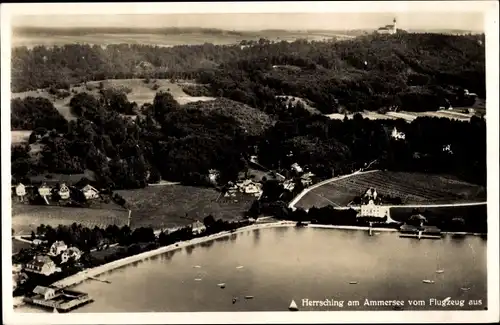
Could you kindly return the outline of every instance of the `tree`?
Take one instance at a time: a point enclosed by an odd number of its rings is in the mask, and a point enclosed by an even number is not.
[[[215,218],[211,215],[209,215],[203,219],[204,226],[207,228],[209,228],[216,224]]]

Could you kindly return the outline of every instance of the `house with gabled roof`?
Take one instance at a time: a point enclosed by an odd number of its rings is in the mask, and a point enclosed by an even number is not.
[[[25,271],[43,275],[47,276],[57,272],[57,268],[55,264],[50,258],[50,257],[43,255],[39,255],[32,258],[34,259],[30,261],[24,266]]]
[[[70,198],[70,190],[68,186],[64,183],[63,183],[59,186],[58,193],[59,195],[62,200],[66,200]]]
[[[91,185],[87,184],[80,190],[83,194],[86,199],[89,200],[95,199],[99,198],[99,191]]]
[[[48,287],[40,286],[36,286],[34,290],[33,289],[33,293],[42,297],[43,299],[48,300],[52,299],[57,296],[57,292],[56,289]]]
[[[68,246],[63,242],[65,241],[57,241],[53,243],[50,248],[49,251],[48,255],[53,256],[57,256],[61,254],[63,252],[68,249]]]

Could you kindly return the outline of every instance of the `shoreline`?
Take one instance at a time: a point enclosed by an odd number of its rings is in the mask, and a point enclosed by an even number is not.
[[[175,243],[168,246],[159,247],[159,248],[113,261],[93,268],[87,269],[53,283],[52,285],[61,289],[69,288],[92,278],[125,266],[148,259],[152,257],[194,245],[221,238],[226,237],[246,231],[253,230],[257,230],[269,228],[292,227],[296,226],[296,221],[279,221],[271,223],[254,224],[237,229],[233,232],[226,231],[215,234],[197,238],[187,241]],[[348,230],[356,230],[367,231],[371,228],[367,226],[326,225],[324,224],[307,224],[305,228],[327,229]],[[488,234],[477,233],[457,232],[442,232],[443,235],[452,235],[483,236]],[[389,228],[382,228],[372,227],[372,231],[381,232],[399,232],[399,229]],[[14,308],[24,305],[23,296],[18,297],[14,297]]]
[[[67,288],[79,284],[92,277],[96,277],[102,274],[127,265],[158,255],[193,245],[199,244],[204,242],[229,236],[235,234],[250,230],[269,228],[286,227],[295,226],[296,222],[282,221],[280,222],[263,224],[251,225],[240,228],[232,232],[226,231],[216,234],[197,238],[187,241],[175,243],[168,246],[164,246],[156,249],[120,259],[89,269],[77,273],[54,283],[52,285],[62,289],[63,288]]]
[[[93,268],[85,270],[53,283],[53,285],[59,288],[67,288],[81,283],[92,277],[96,277],[102,274],[124,266],[175,250],[180,249],[212,240],[229,236],[250,230],[257,230],[269,228],[288,227],[296,227],[296,221],[279,221],[279,222],[259,224],[254,224],[237,229],[233,232],[226,231],[216,234],[197,238],[187,241],[175,243],[168,246],[159,247],[159,248],[113,261]],[[351,226],[333,225],[309,224],[304,227],[323,229],[354,230],[360,230],[367,231],[371,228],[367,226]],[[383,228],[371,227],[372,231],[383,232],[399,232],[399,229],[389,228]],[[468,235],[481,236],[487,234],[473,233],[463,233],[443,232],[444,235]]]

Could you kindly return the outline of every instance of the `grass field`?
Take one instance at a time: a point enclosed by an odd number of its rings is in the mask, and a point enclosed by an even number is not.
[[[467,121],[476,114],[466,114],[461,111],[463,110],[444,110],[442,111],[414,112],[401,111],[397,112],[387,112],[386,114],[382,114],[374,112],[367,111],[359,113],[364,117],[372,120],[379,119],[405,119],[408,123],[412,121],[418,117],[426,117],[424,116],[433,117],[455,119],[463,121]],[[336,113],[331,114],[325,115],[331,119],[344,119],[345,114]],[[348,114],[348,118],[352,118],[354,114]]]
[[[187,95],[177,83],[173,83],[166,79],[156,79],[154,83],[152,80],[146,84],[143,79],[117,79],[113,80],[106,80],[102,81],[104,88],[130,88],[131,92],[127,95],[128,101],[135,101],[139,107],[145,103],[152,103],[157,92],[162,91],[169,92],[182,105],[188,103],[199,101],[205,101],[212,100],[215,98],[202,96],[196,97]],[[87,82],[87,86],[81,85],[71,87],[71,96],[61,99],[49,94],[47,90],[42,89],[12,94],[11,98],[41,97],[49,99],[64,118],[69,121],[78,118],[70,112],[69,103],[74,94],[73,91],[78,93],[83,92],[98,94],[98,88],[100,81]],[[12,134],[13,140],[15,135],[17,140],[26,135],[23,133]],[[155,83],[159,87],[154,90],[153,87]],[[28,131],[15,131],[18,132],[30,132]]]
[[[188,216],[188,217],[200,220],[209,214],[213,215],[216,219],[220,218],[226,220],[238,219],[249,208],[255,197],[244,195],[228,198],[222,197],[218,200],[220,193],[213,189],[178,185],[173,185],[169,186],[158,186],[148,187],[144,189],[116,191],[117,193],[124,197],[131,207],[132,213],[132,218],[131,227],[151,226],[157,229],[185,225],[193,222],[182,217]]]
[[[333,37],[341,39],[352,38],[352,35],[347,35],[341,32],[335,31],[283,31],[278,30],[274,31],[243,32],[242,35],[230,34],[214,34],[193,32],[176,34],[146,33],[142,32],[132,33],[88,33],[81,35],[65,35],[62,33],[47,35],[39,34],[23,35],[17,34],[12,37],[12,47],[24,46],[31,48],[38,45],[53,46],[60,46],[68,44],[84,43],[103,46],[111,44],[141,44],[168,47],[178,45],[200,45],[206,43],[210,43],[218,45],[239,43],[243,40],[257,40],[262,37],[272,40],[278,41],[282,40],[291,41],[298,39],[321,40]]]
[[[12,239],[12,254],[16,254],[22,249],[27,249],[31,247],[31,244],[26,242],[15,239]]]
[[[32,131],[28,130],[14,130],[16,131],[11,131],[11,143],[14,144],[19,144],[28,143],[29,137],[30,136]]]
[[[329,205],[340,206],[345,206],[354,199],[354,197],[362,195],[369,188],[374,186],[380,195],[399,197],[403,200],[403,204],[418,204],[472,202],[479,202],[486,201],[486,191],[484,187],[463,182],[450,177],[430,174],[381,171],[371,173],[356,175],[326,184],[315,189],[306,194],[302,199],[297,202],[296,206],[308,209],[314,206],[321,207]]]
[[[42,224],[49,225],[56,228],[59,224],[66,225],[70,225],[74,223],[81,223],[83,226],[92,228],[96,226],[104,228],[109,225],[115,224],[121,226],[127,224],[128,212],[123,209],[95,209],[83,208],[44,206],[21,204],[14,204],[12,208],[12,226],[16,235],[21,234],[25,234],[29,235],[31,231],[35,231],[38,226]]]

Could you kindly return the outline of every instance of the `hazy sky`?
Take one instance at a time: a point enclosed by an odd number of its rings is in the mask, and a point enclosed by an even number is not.
[[[57,15],[21,16],[11,17],[13,26],[75,27],[192,27],[215,28],[234,30],[287,29],[332,29],[336,30],[366,28],[374,28],[392,23],[392,19],[396,17],[398,26],[403,29],[457,29],[477,31],[484,31],[483,15],[481,12],[467,12],[395,13],[323,13],[319,14],[311,13],[260,13],[250,14],[246,13],[233,14],[163,14],[155,15],[147,14],[125,15]]]

